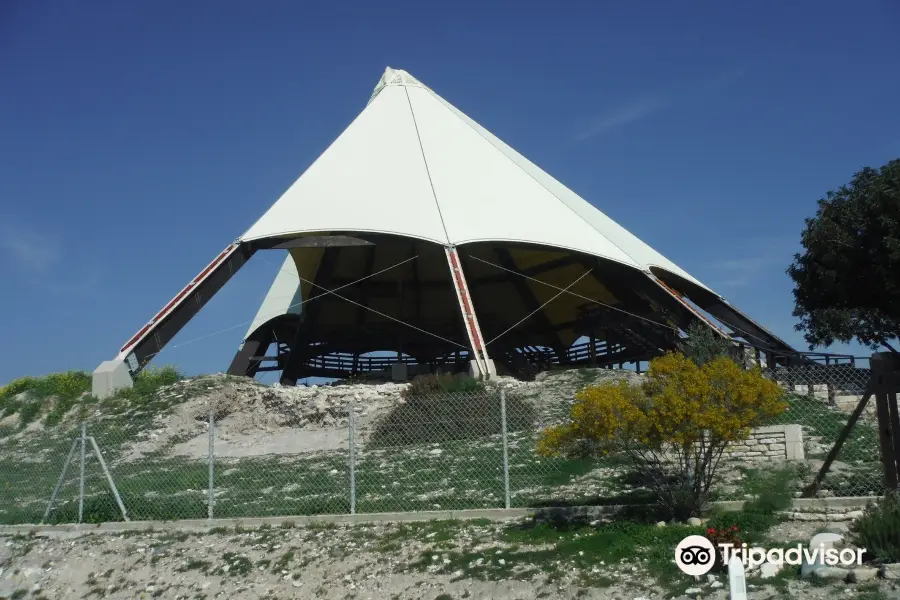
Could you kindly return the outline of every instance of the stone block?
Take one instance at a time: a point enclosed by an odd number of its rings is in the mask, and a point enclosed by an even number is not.
[[[802,429],[799,424],[784,425],[785,455],[788,461],[800,461],[805,460],[805,454],[804,450]]]
[[[92,395],[99,399],[105,399],[111,397],[116,391],[120,389],[133,387],[133,381],[128,366],[124,360],[115,359],[102,362],[94,371],[92,375]]]
[[[900,580],[900,563],[892,563],[888,564],[884,564],[881,569],[881,573],[884,578],[890,580]]]
[[[848,579],[849,582],[854,583],[860,583],[874,580],[878,575],[878,569],[870,567],[856,567],[851,570]]]
[[[837,581],[845,581],[849,575],[849,571],[840,567],[825,565],[811,571],[810,575],[818,579]]]

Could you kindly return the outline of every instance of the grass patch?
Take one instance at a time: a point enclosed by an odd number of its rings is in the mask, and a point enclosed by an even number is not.
[[[182,566],[178,568],[178,573],[184,573],[188,571],[199,571],[204,574],[209,572],[209,568],[213,565],[207,560],[202,560],[198,558],[191,558]]]
[[[890,597],[885,594],[879,587],[878,584],[872,583],[857,586],[856,593],[854,596],[855,600],[890,600]]]
[[[155,369],[152,368],[141,371],[135,379],[132,387],[118,390],[113,397],[117,400],[122,401],[144,401],[152,397],[162,387],[173,384],[179,381],[183,378],[181,374],[176,367],[168,365]]]
[[[796,487],[797,471],[791,467],[785,467],[766,474],[761,473],[746,482],[748,492],[754,497],[744,504],[743,510],[736,512],[721,512],[711,517],[707,526],[716,529],[726,529],[734,525],[739,526],[741,540],[750,544],[763,544],[766,540],[766,532],[783,519],[778,513],[790,507],[793,499],[793,491]]]
[[[804,428],[804,432],[819,437],[825,446],[823,450],[814,451],[807,457],[816,458],[823,458],[848,422],[849,414],[829,407],[821,398],[790,393],[785,395],[784,399],[789,405],[786,411],[766,424],[801,424]],[[871,452],[878,449],[877,429],[864,421],[860,421],[856,425],[852,434],[843,444],[839,461],[871,460]]]
[[[548,582],[559,580],[564,574],[579,573],[580,585],[605,588],[618,580],[616,572],[623,564],[634,566],[642,573],[666,586],[674,593],[683,592],[693,581],[682,574],[672,560],[674,549],[685,536],[699,533],[701,528],[678,525],[664,527],[628,521],[620,521],[593,527],[576,523],[560,526],[530,523],[506,527],[500,535],[498,547],[476,551],[474,547],[485,540],[473,540],[462,548],[446,551],[436,548],[427,549],[409,567],[415,570],[450,574],[462,572],[461,578],[493,580],[527,577],[540,573],[546,576]]]
[[[224,564],[213,571],[213,575],[225,575],[237,577],[246,577],[253,569],[253,564],[247,557],[236,554],[232,552],[225,552],[223,555]]]

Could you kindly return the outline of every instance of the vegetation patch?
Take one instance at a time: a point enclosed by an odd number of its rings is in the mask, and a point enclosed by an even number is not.
[[[655,493],[661,508],[670,516],[680,521],[699,514],[707,506],[721,457],[729,443],[746,439],[753,428],[766,422],[786,409],[781,388],[757,370],[746,370],[729,358],[721,356],[700,364],[679,353],[669,353],[651,361],[646,377],[640,385],[626,381],[606,382],[589,386],[577,394],[568,422],[546,428],[536,447],[540,455],[577,457],[618,455],[626,457],[636,471],[646,475],[646,486]]]
[[[420,391],[405,393],[406,402],[397,406],[381,419],[376,426],[369,441],[369,448],[379,448],[417,444],[477,439],[500,434],[502,430],[499,393],[487,393],[482,389],[483,384],[475,379],[428,375],[429,385],[448,386],[445,391],[432,393],[431,387],[420,387]],[[510,394],[506,399],[507,428],[509,432],[533,429],[536,415],[535,407],[516,395]],[[404,392],[414,389],[416,379]]]
[[[19,412],[20,427],[24,427],[42,414],[46,415],[45,424],[54,425],[72,408],[79,399],[90,391],[91,375],[81,371],[69,371],[62,373],[56,373],[41,377],[25,377],[16,379],[0,389],[0,416],[5,417]]]
[[[893,563],[900,562],[900,494],[888,492],[881,502],[869,504],[861,517],[851,525],[850,535],[851,539],[856,546],[867,550],[866,557],[880,563]]]
[[[472,378],[465,375],[435,374],[427,374],[414,377],[403,391],[402,395],[407,398],[437,394],[458,393],[468,393],[484,391],[485,387],[483,382],[478,379]]]

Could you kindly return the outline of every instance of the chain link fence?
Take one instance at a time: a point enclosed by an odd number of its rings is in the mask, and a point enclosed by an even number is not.
[[[576,390],[604,378],[625,377],[638,382],[640,375],[626,370],[581,369],[549,374],[529,384],[502,379],[493,383],[423,391],[395,384],[283,388],[225,376],[187,380],[154,391],[85,404],[57,423],[0,420],[0,523],[56,523],[362,513],[644,502],[650,499],[640,476],[617,456],[601,459],[549,458],[536,454],[537,437],[547,426],[567,419]],[[756,474],[778,462],[796,467],[799,486],[812,480],[863,394],[869,378],[868,369],[833,365],[826,368],[780,368],[766,372],[784,388],[789,409],[742,444],[725,460],[715,495],[719,499],[744,498]],[[872,401],[843,447],[817,494],[825,496],[877,495],[883,492],[877,426]]]
[[[848,364],[781,367],[766,371],[767,375],[784,387],[788,409],[773,421],[773,425],[797,424],[800,428],[803,457],[797,460],[799,479],[804,484],[810,483],[844,430],[851,415],[865,396],[871,377],[870,369]],[[859,419],[842,445],[818,492],[817,496],[861,496],[882,495],[884,485],[875,401],[872,397],[867,403]]]

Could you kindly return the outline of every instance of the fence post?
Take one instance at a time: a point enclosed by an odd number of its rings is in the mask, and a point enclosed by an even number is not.
[[[80,452],[80,466],[79,489],[79,498],[78,521],[79,525],[83,520],[84,498],[85,476],[86,440],[86,422],[83,421],[81,425]]]
[[[807,397],[810,401],[815,399],[814,384],[814,378],[812,372],[812,368],[810,365],[806,365],[804,370],[805,380],[806,385]]]
[[[213,519],[214,515],[214,472],[215,452],[214,448],[215,444],[215,410],[214,405],[210,402],[208,421],[208,433],[209,437],[208,442],[208,511],[208,519]]]
[[[355,438],[354,434],[355,424],[355,412],[352,398],[348,404],[348,436],[349,456],[350,500],[350,514],[356,514],[356,488],[355,465]]]
[[[506,410],[506,400],[505,389],[501,388],[500,393],[501,428],[502,438],[502,450],[503,470],[504,492],[504,508],[510,509],[510,488],[509,477],[508,454],[507,419]]]
[[[876,410],[878,422],[880,447],[884,473],[884,485],[887,490],[898,490],[900,477],[900,417],[897,410],[896,397],[896,389],[899,378],[897,374],[900,370],[900,362],[888,353],[874,353],[870,360],[872,375],[875,380]]]
[[[747,600],[745,577],[745,570],[743,564],[737,556],[732,555],[728,564],[729,590],[730,600]]]

